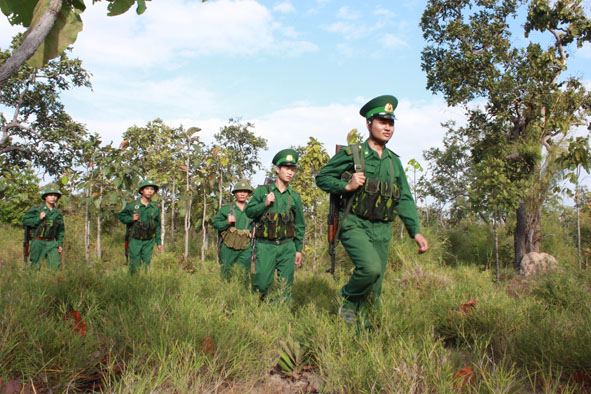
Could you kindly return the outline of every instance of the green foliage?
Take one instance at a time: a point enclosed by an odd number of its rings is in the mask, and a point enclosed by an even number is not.
[[[72,167],[73,161],[82,148],[82,142],[86,136],[86,131],[84,126],[74,121],[66,112],[60,96],[62,92],[77,87],[90,87],[89,76],[79,59],[69,59],[65,54],[58,59],[52,61],[39,70],[23,65],[16,74],[1,86],[0,102],[4,111],[13,113],[0,114],[0,126],[2,133],[0,140],[0,156],[11,166],[25,167],[30,164],[43,169],[51,175],[59,175],[64,169]],[[10,51],[0,52],[0,62],[9,57]],[[14,44],[19,43],[23,36],[19,36]]]
[[[40,190],[38,185],[39,179],[31,168],[19,169],[9,168],[3,167],[0,173],[0,222],[17,225],[21,224],[22,217],[31,205],[40,202]]]

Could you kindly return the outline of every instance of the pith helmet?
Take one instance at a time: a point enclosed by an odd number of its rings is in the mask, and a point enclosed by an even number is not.
[[[397,98],[391,95],[383,95],[375,98],[366,103],[360,110],[360,115],[364,117],[368,120],[374,117],[377,117],[385,119],[395,119],[394,112],[398,104]]]
[[[232,192],[233,193],[237,192],[238,191],[247,191],[252,194],[253,190],[248,180],[246,179],[240,179],[234,186]]]
[[[58,196],[58,200],[62,195],[62,194],[56,186],[49,186],[45,188],[41,193],[42,200],[45,200],[45,196],[49,194],[57,194]]]
[[[138,190],[138,193],[141,194],[142,189],[147,186],[151,186],[154,187],[155,191],[155,193],[158,192],[159,187],[156,184],[156,183],[150,180],[144,180],[141,184]]]
[[[295,166],[298,160],[298,152],[293,149],[284,149],[277,153],[273,158],[272,163],[276,166]]]

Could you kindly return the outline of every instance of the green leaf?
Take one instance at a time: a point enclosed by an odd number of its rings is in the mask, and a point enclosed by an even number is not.
[[[61,178],[61,182],[64,186],[68,184],[69,179],[68,176],[64,176]]]
[[[138,5],[136,11],[137,14],[140,15],[144,13],[147,8],[146,3],[145,5],[145,0],[137,0]]]
[[[128,11],[132,6],[135,2],[135,0],[112,0],[108,6],[108,16],[115,16],[120,15]]]
[[[3,13],[8,17],[9,22],[13,25],[21,25],[25,27],[29,27],[31,23],[33,17],[33,13],[39,0],[0,0],[0,8]]]
[[[40,68],[50,60],[61,55],[66,48],[76,41],[77,35],[82,29],[82,22],[80,17],[77,12],[72,11],[68,6],[63,5],[52,28],[33,56],[27,62],[30,66]],[[34,27],[48,7],[49,0],[42,0],[36,5],[31,27]],[[27,34],[31,29],[30,27]]]

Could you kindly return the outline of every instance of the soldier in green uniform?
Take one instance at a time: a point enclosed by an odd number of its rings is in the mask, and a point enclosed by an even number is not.
[[[23,218],[23,225],[30,227],[32,232],[32,239],[30,247],[30,267],[39,270],[41,265],[41,260],[45,257],[48,268],[57,270],[60,266],[60,255],[62,251],[65,229],[63,216],[61,210],[56,205],[62,194],[55,186],[51,186],[42,191],[41,196],[44,201],[42,204],[36,204],[30,208]]]
[[[298,155],[294,149],[286,149],[277,153],[272,160],[277,176],[276,180],[273,184],[259,186],[246,207],[246,213],[248,217],[256,221],[256,243],[255,247],[256,253],[255,271],[253,281],[253,289],[265,297],[273,281],[276,270],[279,279],[285,282],[285,299],[291,299],[291,287],[293,283],[295,266],[301,266],[302,256],[303,240],[305,232],[305,223],[301,200],[301,196],[288,185],[294,176]]]
[[[156,244],[159,252],[162,252],[161,238],[160,213],[160,205],[150,200],[158,190],[158,186],[150,180],[146,180],[139,186],[138,193],[142,196],[135,200],[129,200],[123,209],[117,216],[122,223],[127,225],[130,236],[129,245],[129,274],[135,274],[143,263],[145,272],[147,270],[152,258],[154,244]]]
[[[221,274],[224,279],[229,279],[232,267],[236,263],[245,270],[246,278],[250,269],[251,256],[250,243],[251,239],[252,221],[246,215],[244,211],[249,196],[253,191],[248,180],[242,179],[237,182],[232,191],[235,197],[235,201],[220,208],[213,220],[213,226],[221,235],[222,243],[220,250],[220,254]]]
[[[361,144],[351,145],[340,150],[317,175],[316,182],[323,191],[343,195],[345,203],[341,213],[340,240],[351,259],[355,268],[349,281],[341,290],[343,304],[339,312],[341,318],[352,323],[359,317],[359,322],[362,326],[369,327],[368,315],[371,310],[370,305],[377,309],[387,262],[392,229],[391,223],[398,215],[403,222],[410,237],[414,239],[418,247],[418,254],[428,251],[428,241],[421,235],[416,207],[400,159],[385,146],[394,133],[394,110],[399,102],[394,96],[386,95],[374,98],[361,108],[360,113],[366,120],[366,124],[369,131],[369,138]]]

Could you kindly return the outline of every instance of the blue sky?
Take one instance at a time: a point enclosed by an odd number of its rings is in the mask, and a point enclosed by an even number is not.
[[[404,163],[413,158],[422,160],[422,151],[440,143],[444,132],[439,123],[452,119],[462,122],[462,110],[447,108],[442,99],[427,92],[425,76],[420,67],[420,53],[424,45],[419,23],[426,1],[362,1],[312,0],[286,1],[224,0],[152,0],[143,16],[137,16],[133,11],[117,17],[106,17],[106,1],[89,6],[82,16],[84,28],[74,46],[73,56],[81,58],[86,69],[92,73],[93,90],[79,89],[63,95],[68,112],[78,121],[86,124],[91,132],[98,132],[106,142],[120,143],[122,133],[133,124],[142,125],[158,117],[171,126],[201,127],[203,140],[211,143],[213,135],[232,117],[255,123],[255,133],[268,139],[270,150],[263,155],[264,165],[269,164],[275,151],[291,145],[305,145],[310,136],[317,138],[332,152],[336,143],[344,143],[348,131],[356,127],[365,134],[364,122],[357,111],[368,99],[383,94],[394,94],[399,100],[395,134],[388,146],[400,155]],[[588,63],[591,58],[591,49],[587,46],[572,53],[572,70],[589,83]],[[12,35],[18,30],[0,18],[0,48],[6,48]]]

